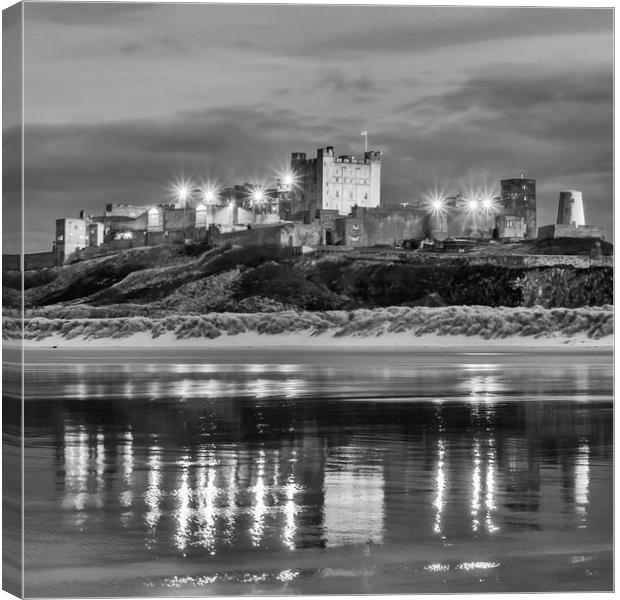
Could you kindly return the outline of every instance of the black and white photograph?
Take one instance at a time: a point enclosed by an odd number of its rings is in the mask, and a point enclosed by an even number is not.
[[[2,359],[2,587],[6,598],[101,598],[475,594],[607,592],[614,591],[614,5],[533,4],[529,6],[297,3],[32,1],[3,2],[2,39]]]

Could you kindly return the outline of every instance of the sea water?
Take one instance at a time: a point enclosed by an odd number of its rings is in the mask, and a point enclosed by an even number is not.
[[[98,350],[92,347],[81,350],[35,350],[26,353],[25,402],[24,526],[25,592],[29,597],[383,593],[605,590],[612,589],[613,419],[611,352],[596,350],[537,351],[423,350],[209,350]]]

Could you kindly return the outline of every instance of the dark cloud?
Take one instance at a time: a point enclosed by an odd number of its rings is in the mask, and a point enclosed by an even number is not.
[[[613,79],[611,71],[602,69],[579,74],[564,72],[549,74],[529,71],[472,77],[453,90],[444,94],[425,97],[403,107],[400,113],[407,121],[420,123],[419,127],[426,137],[442,137],[442,123],[449,121],[456,136],[465,132],[472,146],[476,138],[490,138],[491,147],[498,146],[501,153],[507,149],[517,155],[527,152],[535,152],[537,148],[544,149],[537,158],[537,165],[545,171],[552,169],[557,174],[591,170],[589,165],[596,166],[596,171],[612,169]]]
[[[277,171],[287,165],[291,152],[299,150],[310,152],[343,135],[342,131],[291,111],[282,111],[275,114],[264,105],[253,109],[232,107],[200,112],[187,112],[163,119],[97,124],[51,125],[31,125],[27,127],[25,139],[25,227],[32,235],[30,240],[52,238],[54,219],[77,214],[81,208],[92,214],[101,214],[106,203],[155,203],[169,200],[169,186],[177,177],[212,178],[225,185],[266,179],[273,182]],[[19,183],[10,173],[19,173],[19,162],[7,162],[4,166],[7,182]],[[19,143],[19,129],[4,132],[8,145]],[[17,193],[16,189],[6,189],[8,193]]]
[[[391,181],[405,181],[403,174],[408,173],[413,189],[425,189],[438,177],[455,191],[472,170],[486,170],[497,184],[501,178],[516,177],[521,170],[538,180],[539,223],[553,223],[560,189],[573,187],[582,190],[587,204],[589,221],[606,225],[607,234],[613,238],[609,212],[612,197],[613,117],[611,71],[601,69],[575,75],[566,71],[550,74],[530,70],[474,76],[448,92],[425,97],[402,106],[397,113],[404,127],[387,136],[384,142],[387,151],[384,174],[386,196],[397,192]]]
[[[577,9],[533,8],[523,9],[492,7],[391,7],[389,12],[382,8],[361,6],[357,8],[361,15],[366,14],[366,28],[358,31],[316,36],[312,42],[298,45],[292,43],[288,49],[292,54],[315,56],[325,54],[335,55],[341,58],[353,58],[361,54],[396,54],[406,52],[423,52],[450,47],[521,38],[531,38],[530,44],[536,44],[535,38],[593,32],[611,32],[613,25],[613,9]],[[331,22],[339,22],[338,7],[325,7],[326,14],[332,13]],[[265,44],[258,40],[254,43],[256,49],[265,48]],[[532,50],[526,45],[523,49],[524,55]]]
[[[438,111],[463,111],[475,107],[494,112],[503,111],[513,106],[520,110],[540,107],[546,105],[561,103],[609,105],[613,89],[613,75],[610,69],[603,69],[586,72],[557,71],[546,73],[519,65],[513,65],[510,71],[507,66],[504,73],[501,67],[495,69],[496,73],[470,77],[451,92],[422,98],[413,103],[403,105],[402,110],[414,109],[420,106],[426,105]]]
[[[33,2],[29,1],[24,3],[25,9],[25,17],[30,21],[35,21],[86,27],[91,25],[102,26],[115,26],[124,19],[143,18],[159,8],[156,4],[124,2]]]
[[[137,41],[131,42],[122,46],[120,50],[122,54],[131,55],[138,54],[147,55],[152,52],[183,53],[187,52],[186,46],[178,40],[170,37],[160,37],[147,42]]]
[[[342,72],[335,70],[331,70],[317,81],[315,89],[327,88],[330,91],[338,94],[347,93],[359,93],[366,94],[372,92],[379,92],[382,88],[374,82],[370,78],[365,76],[355,77],[346,76]]]

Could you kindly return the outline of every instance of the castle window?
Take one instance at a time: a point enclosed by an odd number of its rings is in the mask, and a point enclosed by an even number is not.
[[[364,195],[364,199],[366,200],[368,199],[368,195],[366,192]]]
[[[59,235],[58,237],[58,241],[62,241],[64,240],[64,236],[63,235]]]
[[[335,197],[338,198],[339,198],[339,193],[337,190],[335,193]]]
[[[351,191],[349,195],[350,199],[354,198],[353,197],[353,192]]]

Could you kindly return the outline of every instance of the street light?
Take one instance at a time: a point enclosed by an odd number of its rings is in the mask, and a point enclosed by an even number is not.
[[[218,189],[210,184],[207,184],[201,188],[202,196],[203,201],[208,204],[216,204],[218,196]]]
[[[187,182],[182,180],[182,181],[176,183],[174,187],[175,187],[175,192],[178,199],[181,204],[185,204],[188,199],[191,195],[191,190],[193,186],[192,186],[191,182]]]
[[[479,207],[479,203],[477,199],[473,198],[468,200],[467,201],[466,205],[469,212],[474,213],[478,211]]]
[[[256,206],[262,204],[265,200],[265,190],[261,187],[256,187],[252,189],[250,195],[251,203],[253,211],[253,218],[255,224],[256,222]]]

